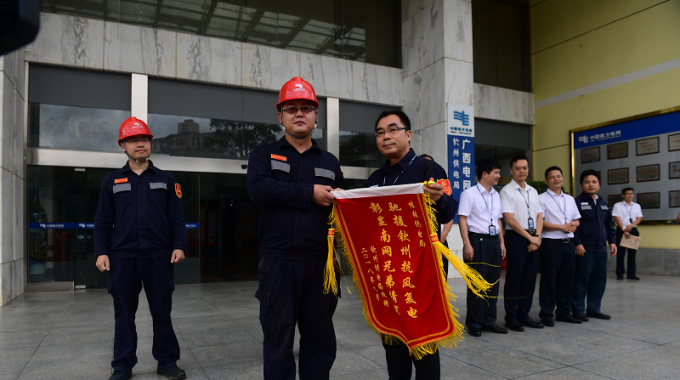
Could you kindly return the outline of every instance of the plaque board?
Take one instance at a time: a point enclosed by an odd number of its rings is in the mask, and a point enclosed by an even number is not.
[[[680,207],[680,190],[675,190],[677,191],[669,191],[669,207],[674,208]]]
[[[660,192],[653,192],[649,193],[637,193],[637,202],[641,207],[643,209],[653,209],[660,208]]]
[[[581,150],[581,163],[583,164],[588,163],[599,162],[600,160],[600,146],[584,149]]]
[[[620,202],[623,201],[623,196],[620,194],[614,194],[608,196],[608,204],[610,208],[614,208],[613,207],[615,204]]]
[[[624,142],[612,144],[607,145],[607,158],[608,160],[628,157],[628,142],[624,140]]]
[[[617,169],[609,169],[607,173],[608,173],[608,185],[621,184],[625,184],[629,182],[629,173],[628,168],[621,168]]]
[[[639,156],[650,154],[659,153],[659,136],[654,137],[636,140],[636,155]]]
[[[637,166],[637,182],[643,182],[656,181],[660,180],[660,164],[652,164],[654,165]]]
[[[668,136],[668,148],[669,152],[671,151],[675,151],[680,150],[680,133],[676,134],[673,134]]]
[[[670,162],[669,165],[669,179],[680,179],[680,161],[675,161],[677,162]]]

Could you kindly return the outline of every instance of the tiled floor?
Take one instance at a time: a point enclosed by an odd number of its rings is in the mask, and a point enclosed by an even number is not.
[[[680,379],[680,277],[644,276],[641,282],[609,280],[602,310],[614,317],[609,321],[592,320],[581,325],[557,323],[555,327],[501,335],[485,333],[482,338],[466,337],[463,343],[453,349],[441,349],[442,379],[552,379],[556,380],[645,379]],[[110,373],[113,337],[113,302],[104,289],[70,292],[28,293],[0,308],[0,379],[107,379]],[[177,286],[174,297],[173,319],[182,351],[179,365],[187,371],[190,379],[262,379],[262,333],[258,318],[258,304],[253,296],[258,282],[217,283]],[[337,358],[331,373],[331,379],[387,379],[384,351],[377,336],[364,323],[359,302],[354,295],[344,294],[334,318],[338,344]],[[134,370],[134,379],[161,379],[155,372],[156,364],[151,355],[152,328],[148,307],[141,301],[138,314],[139,363]],[[465,316],[465,294],[463,280],[449,280],[459,298],[456,305]],[[499,302],[499,325],[503,326],[502,298]],[[538,303],[535,298],[532,316],[537,319]]]

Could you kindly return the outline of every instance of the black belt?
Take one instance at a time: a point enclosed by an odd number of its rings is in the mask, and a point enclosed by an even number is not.
[[[472,232],[468,232],[469,236],[476,237],[474,238],[489,239],[498,239],[498,235],[482,234]]]
[[[548,240],[553,240],[557,242],[560,242],[564,244],[569,244],[572,240],[572,238],[568,238],[556,239],[544,238]]]

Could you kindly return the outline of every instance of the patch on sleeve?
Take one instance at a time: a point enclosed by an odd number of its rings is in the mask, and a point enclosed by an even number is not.
[[[178,198],[182,199],[182,192],[181,187],[179,183],[175,183],[175,192]]]
[[[273,154],[271,154],[271,159],[279,160],[280,161],[287,162],[287,157],[279,155]]]
[[[437,181],[437,183],[443,186],[443,192],[448,195],[451,196],[452,194],[452,190],[450,182],[448,179],[441,179]]]
[[[125,183],[129,182],[128,181],[128,178],[119,178],[114,180],[114,184]]]

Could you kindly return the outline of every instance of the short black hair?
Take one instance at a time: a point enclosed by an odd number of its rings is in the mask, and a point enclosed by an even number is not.
[[[624,194],[628,191],[632,191],[634,194],[634,189],[630,187],[625,187],[627,188],[623,188],[621,192],[622,195],[626,195]]]
[[[562,169],[557,166],[552,166],[547,169],[546,168],[545,175],[546,180],[548,177],[549,172],[554,170],[558,170],[561,174],[563,174]]]
[[[483,173],[491,173],[493,170],[502,168],[500,163],[498,161],[491,159],[483,159],[477,166],[476,173],[478,180],[481,180],[483,176]]]
[[[398,116],[401,122],[406,129],[406,131],[411,131],[411,125],[409,117],[401,110],[397,109],[389,109],[381,112],[377,119],[375,123],[375,128],[376,133],[378,124],[382,119],[391,115],[395,115]]]
[[[526,160],[528,164],[529,161],[525,154],[519,154],[521,155],[517,155],[511,159],[510,164],[510,168],[513,168],[515,163],[520,160]]]
[[[421,154],[420,156],[424,158],[426,158],[430,160],[434,161],[433,157],[427,154]]]
[[[582,185],[585,178],[586,177],[592,175],[597,177],[599,183],[600,182],[601,183],[600,175],[596,170],[592,169],[587,169],[583,171],[580,176],[580,182]]]

